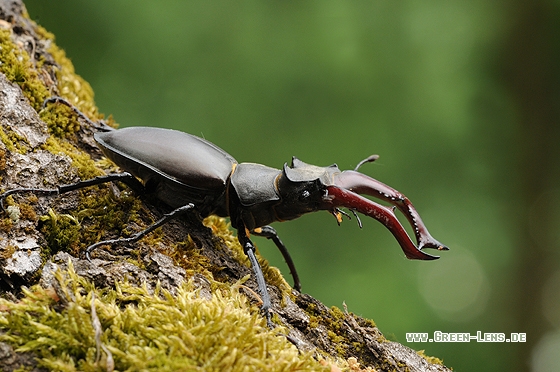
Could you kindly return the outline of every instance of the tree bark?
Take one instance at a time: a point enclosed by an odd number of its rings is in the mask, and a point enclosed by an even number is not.
[[[94,236],[99,240],[118,237],[123,230],[138,231],[163,215],[169,209],[149,197],[129,195],[131,191],[121,185],[53,196],[22,194],[13,196],[5,201],[0,224],[0,286],[2,297],[14,300],[21,296],[21,289],[39,283],[44,287],[55,286],[53,272],[57,269],[67,269],[70,261],[77,274],[93,282],[97,288],[111,288],[124,280],[151,288],[161,287],[172,293],[189,277],[194,277],[203,289],[211,294],[212,288],[206,284],[209,279],[232,284],[250,274],[246,287],[258,292],[250,267],[231,252],[231,246],[194,218],[186,218],[166,225],[157,239],[140,241],[128,247],[116,247],[97,251],[92,263],[82,258],[83,250]],[[0,0],[0,31],[5,33],[2,47],[0,72],[0,187],[2,192],[19,187],[52,188],[102,173],[93,161],[102,161],[102,154],[92,138],[96,128],[71,110],[53,112],[50,108],[42,109],[42,100],[51,96],[62,96],[95,121],[99,118],[88,84],[75,75],[71,65],[44,30],[28,19],[22,1]],[[309,295],[295,292],[281,279],[268,282],[276,322],[284,325],[289,331],[288,339],[302,352],[308,351],[346,361],[356,370],[355,360],[364,368],[371,367],[378,371],[450,371],[446,367],[420,355],[415,351],[398,343],[387,341],[373,322],[335,308],[330,309]],[[84,208],[84,200],[97,201],[105,199],[123,204],[118,215],[126,219],[121,225],[115,223],[97,224],[94,216],[75,223],[74,216],[91,211],[94,207]],[[42,370],[32,352],[15,352],[12,344],[0,342],[0,370],[10,371],[26,365],[29,369]],[[184,246],[189,259],[177,260],[177,248]],[[264,264],[267,279],[275,273]],[[247,291],[250,301],[258,301]],[[64,234],[57,231],[65,224]]]

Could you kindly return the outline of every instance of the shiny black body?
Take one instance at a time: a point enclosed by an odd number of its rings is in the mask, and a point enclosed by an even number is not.
[[[119,166],[143,181],[146,192],[151,193],[174,209],[192,202],[202,218],[212,214],[224,217],[230,216],[233,228],[245,228],[251,231],[276,221],[290,220],[299,217],[301,214],[319,209],[318,201],[316,208],[311,208],[298,196],[307,188],[313,188],[315,181],[300,182],[298,187],[281,187],[281,170],[254,163],[239,163],[230,155],[215,145],[199,137],[175,130],[147,127],[131,127],[118,130],[96,133],[95,138],[106,156]],[[284,188],[288,192],[288,199],[282,197],[281,192]],[[287,203],[290,199],[295,199],[296,203]],[[317,195],[317,190],[312,190],[312,195]]]
[[[194,204],[203,217],[213,214],[227,216],[226,192],[232,170],[237,163],[235,159],[213,144],[201,138],[182,132],[173,130],[147,127],[132,127],[111,131],[97,133],[93,136],[107,157],[120,167],[143,181],[146,192],[151,193],[174,209],[190,202]]]

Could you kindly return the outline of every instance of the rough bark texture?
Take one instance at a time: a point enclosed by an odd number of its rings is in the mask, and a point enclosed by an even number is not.
[[[236,260],[225,243],[197,220],[185,218],[165,226],[163,236],[154,244],[140,242],[131,247],[114,247],[109,251],[100,249],[92,263],[82,258],[78,250],[89,242],[75,242],[73,247],[65,248],[61,241],[55,250],[53,241],[49,241],[47,221],[52,224],[57,217],[80,208],[80,193],[75,192],[53,197],[24,194],[5,204],[6,210],[2,212],[0,228],[0,287],[3,297],[17,299],[22,287],[40,283],[44,286],[54,286],[52,273],[56,268],[65,268],[70,260],[78,274],[92,280],[98,288],[111,287],[116,282],[126,279],[139,285],[156,286],[156,282],[171,292],[190,275],[198,280],[203,291],[211,291],[204,276],[195,269],[181,267],[166,254],[176,249],[177,243],[193,239],[198,254],[205,259],[215,280],[226,282],[234,282],[253,272],[246,264]],[[286,296],[285,291],[269,283],[274,313],[279,321],[289,328],[291,341],[302,351],[318,351],[343,359],[356,358],[362,367],[370,366],[379,371],[449,371],[445,366],[431,363],[411,349],[385,339],[374,323],[344,311],[330,309],[310,296],[292,291],[292,296]],[[2,134],[0,145],[0,188],[2,192],[19,187],[49,187],[77,181],[82,175],[76,168],[76,160],[67,155],[51,151],[48,140],[53,132],[39,116],[41,102],[33,102],[28,90],[26,83],[8,77],[4,69],[0,76],[0,127]],[[21,52],[29,56],[29,68],[48,94],[72,97],[72,92],[65,92],[61,85],[60,71],[65,68],[48,50],[53,42],[28,18],[22,2],[15,0],[1,0],[0,5],[0,29],[9,31],[11,39]],[[95,129],[80,118],[79,129],[63,138],[65,142],[96,160],[101,159],[101,153],[95,146],[92,136]],[[0,342],[0,370],[9,371],[26,366],[30,369],[38,370],[33,354],[15,352],[9,344]],[[136,231],[161,216],[167,209],[152,199],[141,197],[141,205],[136,218],[127,229]],[[120,231],[98,232],[102,239],[115,238]],[[96,187],[86,192],[88,198],[101,198]],[[257,292],[256,284],[252,278],[245,285]],[[126,187],[113,187],[113,193],[122,193]],[[88,222],[82,222],[79,229],[89,229]],[[131,264],[131,260],[138,260],[142,265]]]

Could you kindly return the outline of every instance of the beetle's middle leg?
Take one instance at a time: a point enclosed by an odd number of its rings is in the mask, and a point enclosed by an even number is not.
[[[262,227],[254,229],[252,232],[254,235],[259,236],[265,237],[272,240],[277,247],[281,253],[289,269],[291,274],[294,281],[293,288],[300,292],[301,292],[301,285],[298,274],[293,261],[287,249],[283,243],[278,236],[276,231],[272,226],[267,225]]]
[[[130,237],[126,238],[113,239],[101,241],[89,246],[86,250],[85,254],[88,260],[91,261],[91,252],[100,246],[104,245],[108,245],[126,243],[132,243],[136,242],[159,227],[167,223],[172,220],[192,211],[194,204],[190,203],[180,207],[166,214],[161,218],[157,221],[143,230]]]

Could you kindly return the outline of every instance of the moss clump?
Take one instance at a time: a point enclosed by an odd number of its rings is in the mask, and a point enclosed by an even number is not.
[[[332,306],[329,312],[332,318],[331,317],[330,324],[331,328],[337,331],[337,333],[341,329],[343,322],[345,318],[345,315],[341,309],[335,306]]]
[[[68,106],[60,104],[52,104],[40,112],[40,117],[47,125],[50,134],[60,138],[66,138],[71,136],[80,130],[80,124],[74,111]]]
[[[61,250],[67,250],[77,244],[79,240],[81,227],[77,219],[69,214],[57,214],[51,209],[49,209],[48,214],[39,218],[43,222],[42,231],[48,244],[48,249],[44,250],[44,256],[49,257]]]
[[[35,222],[39,219],[34,209],[30,204],[26,203],[21,203],[17,206],[19,206],[20,212],[20,219],[22,219],[31,221]],[[32,195],[27,199],[36,199],[36,195]]]
[[[0,148],[0,172],[4,171],[6,167],[7,162],[6,157],[6,152],[4,149]],[[1,177],[0,179],[1,181]]]
[[[6,147],[9,152],[13,152],[17,151],[21,154],[26,154],[28,150],[26,147],[27,143],[25,139],[15,132],[10,130],[9,129],[7,133],[3,128],[0,127],[0,140]],[[6,163],[5,157],[3,157],[4,168]]]
[[[0,258],[5,260],[11,258],[13,254],[17,251],[17,247],[13,245],[9,244],[4,248],[4,249],[0,251]]]
[[[76,255],[81,254],[86,247],[103,239],[104,233],[108,231],[121,231],[121,237],[128,237],[137,231],[128,232],[128,225],[137,220],[142,207],[139,199],[125,192],[116,197],[107,186],[98,186],[96,190],[86,189],[80,191],[79,209],[67,214],[58,214],[51,210],[47,215],[39,218],[43,224],[41,229],[48,243],[48,249],[45,253],[54,254],[61,250]]]
[[[425,350],[419,350],[415,352],[427,361],[427,362],[431,364],[444,365],[442,360],[436,357],[428,356],[425,354]]]
[[[173,260],[175,264],[186,270],[186,274],[189,276],[199,273],[208,278],[214,278],[216,273],[222,269],[212,264],[209,258],[203,255],[201,251],[194,243],[189,235],[187,240],[173,245],[169,251],[164,253],[169,255]]]
[[[0,231],[7,232],[9,232],[13,226],[13,222],[9,217],[5,217],[0,219]]]
[[[72,165],[76,168],[78,175],[81,179],[90,179],[104,174],[100,169],[96,167],[95,162],[91,159],[90,155],[81,151],[70,143],[62,139],[58,140],[51,136],[46,141],[42,148],[54,154],[63,154],[68,156],[72,161]]]
[[[175,297],[163,289],[151,293],[145,288],[135,287],[125,282],[117,283],[115,289],[98,290],[92,283],[76,274],[70,263],[68,271],[55,273],[57,291],[36,286],[24,291],[23,300],[16,302],[0,299],[0,329],[4,330],[0,339],[14,346],[17,352],[35,352],[40,366],[56,371],[99,371],[107,369],[157,371],[198,370],[241,371],[250,370],[273,371],[327,371],[331,368],[318,362],[309,354],[300,354],[297,349],[275,330],[269,330],[255,308],[250,306],[246,298],[238,292],[238,286],[227,286],[215,283],[221,289],[214,292],[211,299],[201,298],[193,283],[189,282],[179,287]]]
[[[46,98],[49,96],[49,92],[41,80],[30,59],[29,55],[15,45],[11,38],[11,30],[0,29],[0,62],[0,72],[4,73],[9,81],[18,84],[34,109],[38,111]]]

